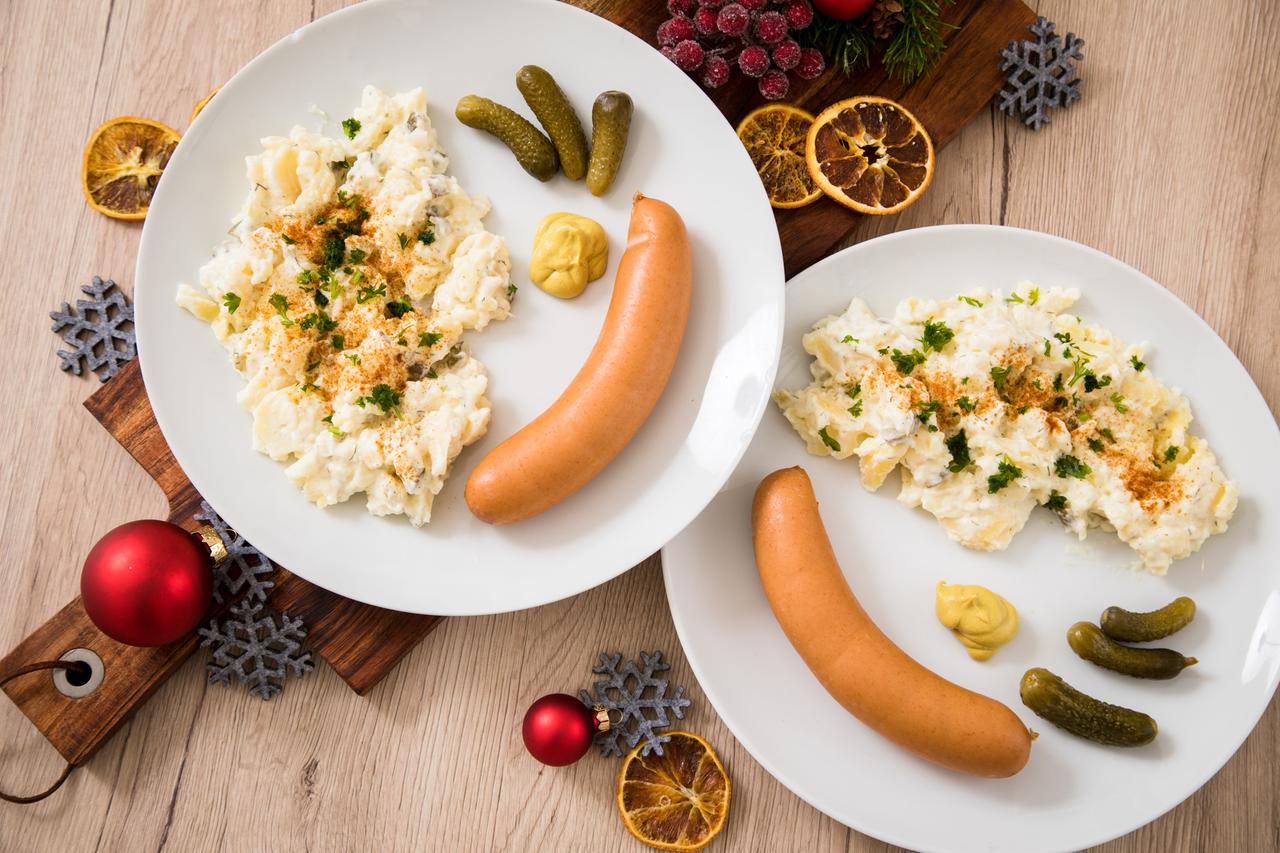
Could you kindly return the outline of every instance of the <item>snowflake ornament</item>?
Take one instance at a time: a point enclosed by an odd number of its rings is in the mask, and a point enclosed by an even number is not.
[[[276,584],[266,578],[274,572],[275,566],[267,557],[226,524],[207,502],[202,500],[200,511],[194,514],[194,519],[211,525],[227,550],[227,557],[214,568],[214,601],[219,605],[240,595],[242,590],[246,589],[245,601],[265,602],[268,591]]]
[[[656,651],[651,655],[641,650],[639,667],[636,661],[629,661],[620,666],[621,654],[600,653],[600,663],[592,668],[592,672],[608,678],[592,683],[593,694],[581,689],[578,697],[589,706],[602,705],[607,711],[619,711],[621,716],[608,731],[597,736],[602,755],[624,756],[624,751],[619,742],[624,740],[628,750],[634,748],[642,739],[647,741],[640,754],[663,756],[662,744],[670,740],[668,735],[659,734],[656,730],[668,727],[671,723],[668,711],[677,719],[684,719],[683,711],[692,703],[683,696],[684,687],[677,688],[671,696],[667,695],[668,681],[654,677],[656,673],[667,671],[671,667],[662,661],[662,651]]]
[[[280,625],[273,615],[259,616],[264,604],[246,599],[231,608],[232,618],[211,621],[208,628],[200,628],[201,646],[212,648],[212,659],[208,666],[211,682],[229,686],[231,677],[250,685],[249,693],[267,701],[282,691],[284,680],[290,670],[299,678],[314,668],[311,652],[302,652],[301,642],[307,634],[300,619],[292,619],[285,613],[280,614]]]
[[[54,333],[62,333],[62,340],[74,349],[57,351],[61,369],[80,376],[86,366],[103,381],[114,377],[122,365],[135,358],[137,353],[134,327],[134,309],[113,281],[94,276],[91,284],[81,286],[81,291],[92,298],[77,300],[75,311],[65,301],[60,311],[50,312]]]
[[[1002,52],[1001,71],[1008,72],[1005,88],[1001,91],[999,109],[1006,114],[1020,113],[1025,124],[1037,130],[1052,120],[1047,111],[1052,108],[1064,108],[1081,98],[1080,88],[1082,83],[1072,62],[1083,59],[1081,49],[1086,43],[1069,32],[1063,40],[1057,35],[1055,25],[1041,15],[1029,28],[1037,40],[1012,41]]]

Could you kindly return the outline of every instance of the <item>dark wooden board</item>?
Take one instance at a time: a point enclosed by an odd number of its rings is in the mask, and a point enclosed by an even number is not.
[[[849,77],[831,68],[813,82],[793,78],[787,100],[816,114],[835,101],[856,95],[878,95],[898,101],[916,115],[925,126],[939,149],[946,145],[972,117],[983,109],[1002,86],[998,52],[1012,40],[1024,38],[1036,14],[1020,0],[958,0],[944,10],[946,20],[958,27],[947,32],[948,48],[928,72],[908,85],[888,77],[880,63]],[[775,210],[788,278],[826,256],[852,232],[859,215],[825,198],[797,210]],[[574,4],[601,14],[654,45],[657,26],[668,17],[663,0],[573,0]],[[736,73],[729,84],[708,94],[734,126],[746,113],[764,103],[753,81]]]

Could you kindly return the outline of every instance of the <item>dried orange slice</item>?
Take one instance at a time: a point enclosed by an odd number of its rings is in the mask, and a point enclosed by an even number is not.
[[[928,133],[916,118],[901,105],[882,97],[862,96],[838,102],[824,109],[813,122],[806,140],[806,161],[809,173],[822,191],[841,204],[863,213],[880,215],[898,213],[919,198],[931,182],[935,163],[934,149]]]
[[[777,208],[795,208],[810,204],[823,194],[810,175],[805,160],[806,137],[814,118],[810,113],[790,105],[774,104],[761,107],[748,114],[737,127],[737,134],[755,165],[768,194],[771,205]]]
[[[101,213],[117,219],[138,220],[145,216],[160,176],[180,138],[178,132],[163,124],[147,119],[130,116],[122,116],[106,121],[94,131],[85,148],[82,167],[82,189],[89,204]]]
[[[220,89],[220,87],[216,87],[194,105],[188,123],[190,125],[198,115]]]
[[[690,732],[669,732],[671,740],[663,744],[663,755],[642,756],[643,742],[630,752],[623,761],[618,781],[617,804],[625,825],[633,837],[655,848],[674,851],[696,851],[707,845],[723,828],[731,801],[731,784],[726,772],[715,752],[705,740]]]

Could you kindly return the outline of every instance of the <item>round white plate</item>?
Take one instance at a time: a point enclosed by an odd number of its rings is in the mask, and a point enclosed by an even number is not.
[[[663,550],[664,574],[675,625],[705,694],[740,741],[765,768],[796,794],[845,825],[892,843],[929,852],[1078,850],[1121,835],[1159,816],[1198,789],[1225,763],[1252,729],[1275,690],[1280,662],[1280,505],[1280,434],[1264,401],[1238,360],[1202,320],[1167,291],[1125,264],[1076,243],[1033,232],[989,226],[946,226],[900,232],[847,249],[796,277],[787,287],[787,318],[777,386],[793,388],[807,385],[809,360],[799,340],[817,318],[842,311],[856,294],[885,316],[907,295],[942,298],[978,285],[1008,289],[1021,280],[1082,290],[1079,313],[1129,341],[1151,341],[1150,370],[1188,395],[1201,433],[1240,486],[1241,499],[1231,527],[1161,578],[1130,570],[1131,552],[1112,535],[1095,530],[1081,547],[1048,512],[1037,512],[1005,553],[979,553],[955,545],[928,513],[897,504],[898,476],[871,494],[858,481],[857,461],[814,457],[772,404],[737,472],[701,516]],[[1005,702],[1039,733],[1027,768],[1009,780],[981,780],[940,769],[895,747],[848,714],[820,686],[778,628],[761,589],[752,555],[749,516],[753,490],[768,471],[802,465],[814,482],[823,517],[850,584],[871,616],[910,655],[947,678]],[[1184,593],[1200,605],[1194,623],[1164,642],[1201,661],[1172,682],[1140,681],[1099,669],[1074,656],[1065,642],[1066,629],[1077,620],[1095,620],[1108,604],[1150,610]],[[1018,699],[1019,679],[1032,666],[1046,666],[1086,693],[1154,715],[1161,728],[1154,744],[1136,751],[1103,747],[1075,738],[1033,715]],[[986,585],[1011,599],[1021,614],[1021,633],[988,663],[974,663],[934,615],[934,585],[938,580]]]
[[[503,612],[555,601],[602,583],[648,557],[693,519],[723,484],[753,435],[771,388],[781,333],[784,270],[774,218],[753,166],[728,123],[696,84],[647,44],[599,17],[558,2],[527,0],[472,2],[386,0],[361,4],[324,18],[273,45],[226,84],[183,137],[158,188],[139,247],[135,294],[140,358],[151,404],[168,443],[193,484],[229,524],[272,558],[313,583],[353,599],[405,611],[451,615]],[[262,149],[257,140],[300,124],[335,136],[370,82],[391,93],[425,86],[431,117],[462,187],[493,200],[487,226],[508,241],[518,292],[512,317],[467,338],[489,370],[493,415],[488,435],[460,456],[426,527],[416,530],[403,518],[369,516],[362,496],[323,511],[308,503],[286,479],[283,466],[251,450],[250,416],[234,400],[243,383],[207,326],[173,304],[179,281],[193,282],[247,193],[243,158]],[[693,243],[695,282],[691,315],[675,371],[660,402],[639,434],[605,472],[575,496],[537,518],[506,527],[490,527],[471,516],[462,497],[465,480],[481,456],[553,402],[583,363],[600,330],[626,234],[632,195],[636,190],[671,203],[684,217]],[[626,158],[612,191],[601,199],[560,175],[545,185],[528,176],[497,141],[456,121],[452,107],[465,94],[478,92],[529,114],[514,84],[515,72],[527,62],[550,70],[588,122],[595,95],[612,87],[632,94],[636,107]],[[565,209],[594,218],[604,226],[611,243],[610,269],[577,300],[558,301],[533,286],[527,275],[533,232],[544,214]]]

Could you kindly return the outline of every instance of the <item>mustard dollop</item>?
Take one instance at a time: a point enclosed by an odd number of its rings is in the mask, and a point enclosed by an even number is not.
[[[581,294],[588,283],[602,277],[607,266],[608,250],[604,229],[596,222],[586,217],[566,212],[555,212],[544,217],[536,231],[530,267],[530,275],[535,284],[548,293],[561,298],[572,298]]]
[[[990,659],[998,648],[1013,639],[1018,630],[1019,622],[1016,608],[1003,597],[982,586],[972,585],[949,585],[939,580],[936,589],[936,611],[939,621],[956,635],[973,659],[983,661]]]

